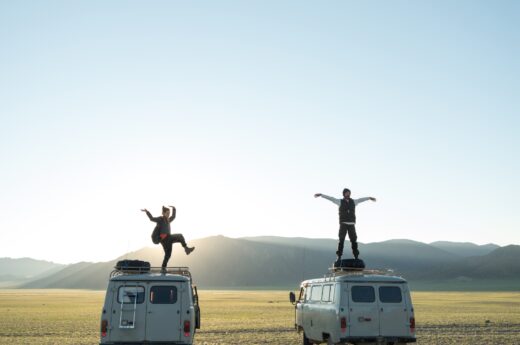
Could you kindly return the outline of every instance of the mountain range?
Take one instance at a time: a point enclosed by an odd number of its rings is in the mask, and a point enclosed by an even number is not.
[[[179,244],[174,245],[173,255],[169,265],[189,266],[196,284],[203,289],[296,288],[301,280],[323,276],[334,260],[337,240],[327,239],[268,237],[250,237],[234,239],[221,236],[213,236],[189,242],[197,248],[194,253],[187,257]],[[365,261],[367,268],[388,271],[406,278],[415,289],[480,290],[520,290],[520,246],[512,245],[501,247],[493,244],[479,245],[470,243],[436,242],[428,244],[409,240],[391,240],[383,242],[360,244],[361,258]],[[28,288],[61,288],[106,289],[109,274],[119,259],[137,259],[151,262],[153,266],[159,266],[162,260],[163,252],[161,246],[143,248],[106,262],[91,263],[83,262],[60,267],[53,267],[54,271],[41,272],[32,279],[13,282],[11,287]],[[18,262],[0,258],[0,276],[15,273]],[[350,253],[347,241],[345,253]]]

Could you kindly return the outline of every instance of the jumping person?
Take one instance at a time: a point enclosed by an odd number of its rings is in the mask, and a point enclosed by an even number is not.
[[[355,199],[350,199],[351,191],[346,188],[343,191],[343,199],[338,199],[319,193],[314,195],[315,198],[322,197],[336,204],[339,208],[339,221],[340,223],[338,248],[336,252],[338,262],[340,261],[343,254],[344,243],[346,234],[348,234],[351,244],[353,255],[358,260],[359,254],[355,224],[356,221],[355,208],[359,203],[370,200],[376,201],[376,198],[370,197]]]
[[[170,223],[175,219],[176,215],[176,210],[174,206],[168,206],[172,208],[172,213],[171,217],[169,208],[162,206],[162,217],[153,217],[150,212],[146,209],[142,209],[141,211],[145,212],[151,221],[157,223],[157,227],[159,227],[160,235],[160,242],[164,250],[164,257],[162,265],[162,269],[165,270],[172,253],[172,247],[174,243],[180,243],[184,248],[186,255],[189,255],[196,247],[188,247],[182,234],[171,234],[171,228]]]

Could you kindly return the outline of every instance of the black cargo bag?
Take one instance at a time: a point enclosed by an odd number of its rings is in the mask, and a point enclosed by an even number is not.
[[[122,260],[117,262],[116,267],[117,270],[125,271],[130,272],[149,272],[150,270],[150,263],[145,261],[137,260]]]
[[[339,268],[347,270],[351,269],[352,270],[363,270],[365,267],[365,263],[360,259],[342,259],[342,260],[335,262],[334,265],[335,268]]]

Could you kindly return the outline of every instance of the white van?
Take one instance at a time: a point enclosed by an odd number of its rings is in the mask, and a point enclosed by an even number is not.
[[[414,311],[407,282],[401,277],[373,274],[366,272],[337,272],[320,279],[302,281],[298,300],[296,300],[294,293],[290,292],[290,300],[295,306],[295,327],[298,332],[303,332],[303,344],[321,343],[334,344],[380,344],[397,345],[416,342]]]
[[[200,311],[198,300],[197,289],[192,283],[191,275],[187,267],[170,267],[165,271],[155,268],[149,268],[125,270],[117,269],[111,273],[101,317],[101,335],[100,344],[158,344],[167,345],[192,344],[196,328],[200,328]]]

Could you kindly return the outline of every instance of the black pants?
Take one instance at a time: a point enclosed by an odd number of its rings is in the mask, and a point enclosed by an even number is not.
[[[352,250],[353,256],[357,259],[359,255],[355,225],[350,225],[341,223],[339,231],[339,238],[338,249],[336,254],[341,257],[343,255],[344,243],[347,232],[351,243]]]
[[[184,238],[182,234],[170,234],[160,242],[163,247],[164,251],[164,257],[162,265],[162,267],[166,267],[169,259],[170,259],[172,252],[172,245],[175,243],[181,243],[183,247],[186,247],[187,245]]]

